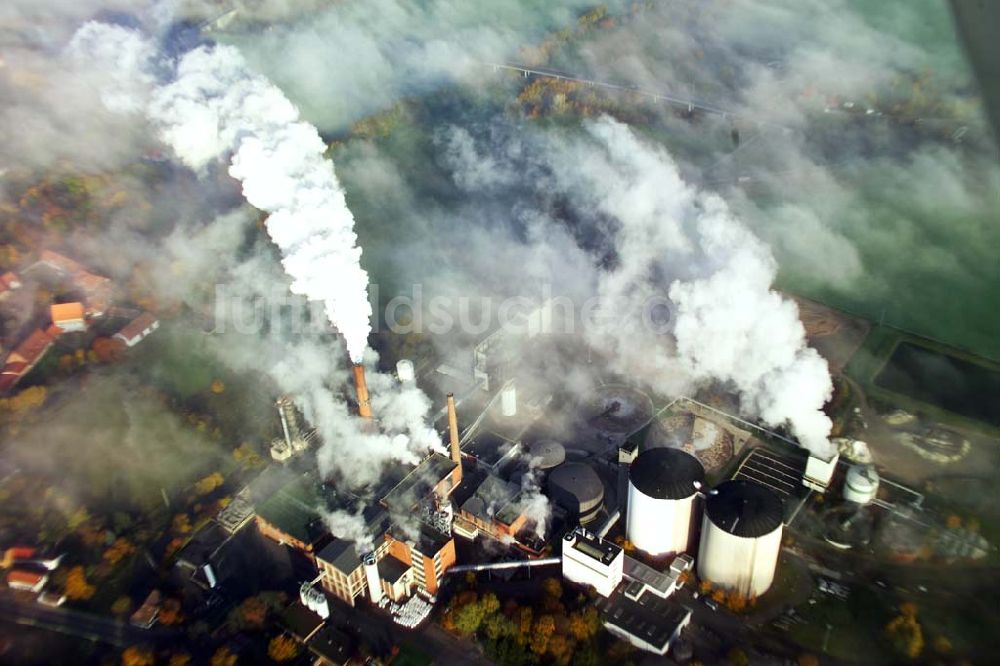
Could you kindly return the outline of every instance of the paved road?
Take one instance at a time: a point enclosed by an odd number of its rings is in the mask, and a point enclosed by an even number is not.
[[[93,641],[105,643],[121,647],[144,643],[154,643],[177,640],[178,631],[165,628],[141,629],[111,618],[65,607],[52,608],[5,590],[0,592],[0,619],[21,625],[32,626]]]

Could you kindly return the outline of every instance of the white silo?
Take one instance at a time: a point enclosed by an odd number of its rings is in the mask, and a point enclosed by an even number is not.
[[[747,480],[730,480],[707,494],[697,564],[698,577],[720,587],[735,590],[747,597],[762,595],[772,584],[780,550],[783,521],[783,500],[768,487]]]
[[[383,591],[377,565],[376,555],[372,552],[364,556],[363,561],[365,578],[369,591],[371,602],[379,605],[383,598]]]
[[[645,451],[635,458],[629,469],[627,524],[627,538],[637,548],[652,555],[686,552],[690,549],[695,525],[697,494],[704,481],[704,468],[695,457],[679,449],[658,448]]]
[[[851,465],[847,473],[844,484],[844,500],[861,504],[868,504],[876,497],[879,485],[879,476],[873,465]]]
[[[509,383],[502,389],[501,398],[501,408],[503,416],[508,417],[514,417],[517,413],[517,392],[514,383]]]

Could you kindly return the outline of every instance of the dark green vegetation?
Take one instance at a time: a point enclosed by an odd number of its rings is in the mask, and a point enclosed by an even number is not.
[[[998,433],[997,384],[1000,380],[996,363],[942,343],[887,326],[880,326],[872,329],[844,370],[847,375],[862,385],[869,399],[900,407],[919,416],[926,416],[943,424],[951,424],[983,431],[988,434]]]
[[[1000,372],[975,363],[947,355],[907,342],[899,342],[886,364],[874,379],[877,385],[927,403],[933,404],[958,414],[983,421],[995,426],[1000,426]]]

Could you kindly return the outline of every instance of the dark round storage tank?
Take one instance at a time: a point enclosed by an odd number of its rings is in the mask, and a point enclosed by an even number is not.
[[[646,496],[656,499],[683,499],[691,496],[704,484],[705,476],[704,468],[695,457],[679,449],[669,448],[658,448],[644,451],[631,463],[629,470],[629,478],[632,485]]]
[[[531,461],[532,466],[542,470],[548,470],[556,467],[565,462],[566,455],[564,446],[558,442],[553,440],[540,440],[531,444],[528,448],[527,456]]]
[[[589,466],[583,463],[573,462],[560,465],[550,472],[547,481],[548,494],[554,501],[572,514],[578,516],[581,524],[594,519],[601,508],[604,496],[604,486],[596,472]]]
[[[744,538],[757,538],[769,534],[779,527],[783,521],[783,501],[779,495],[764,485],[746,480],[730,480],[721,484],[708,494],[705,506],[706,516],[712,523],[729,534]]]

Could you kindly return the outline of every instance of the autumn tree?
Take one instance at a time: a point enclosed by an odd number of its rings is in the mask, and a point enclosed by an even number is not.
[[[122,560],[136,552],[136,547],[124,537],[118,537],[104,553],[103,558],[109,565],[116,565]]]
[[[483,624],[486,636],[491,640],[496,640],[513,636],[516,630],[514,623],[511,619],[500,613],[494,613],[486,618]]]
[[[749,666],[749,658],[746,652],[739,648],[733,648],[728,652],[727,657],[728,663],[732,664],[732,666]]]
[[[548,651],[550,655],[557,664],[568,664],[572,656],[573,648],[572,642],[565,636],[557,633],[551,636],[548,642]]]
[[[168,666],[190,666],[191,660],[191,655],[187,653],[176,653],[171,655],[168,661]]]
[[[132,602],[129,596],[121,596],[114,601],[111,607],[112,615],[123,616],[128,614],[132,607]]]
[[[164,625],[169,626],[181,624],[184,620],[181,603],[178,599],[172,598],[168,598],[162,603],[158,617],[159,622]]]
[[[83,567],[78,565],[70,569],[67,574],[65,588],[65,594],[68,599],[73,600],[87,600],[93,597],[96,590],[94,586],[88,583]]]
[[[16,414],[25,413],[33,411],[42,406],[46,399],[47,395],[47,390],[41,386],[33,386],[22,390],[12,397],[0,399],[0,409]]]
[[[533,653],[540,656],[547,652],[549,642],[555,631],[555,621],[553,615],[543,615],[538,618],[534,624],[532,636],[529,641],[530,648]]]
[[[520,645],[525,645],[530,637],[533,624],[533,612],[531,608],[527,607],[523,607],[517,610],[517,633],[516,637],[517,641]]]
[[[456,628],[461,632],[468,635],[476,633],[485,618],[482,605],[476,601],[459,608],[454,615],[454,623]]]
[[[569,633],[577,640],[582,642],[588,640],[597,634],[600,629],[601,624],[599,614],[596,608],[589,606],[578,612],[571,614],[569,621]]]
[[[259,629],[263,627],[266,621],[269,609],[267,604],[259,595],[246,598],[235,611],[235,622],[240,628],[251,629]]]
[[[563,593],[563,589],[559,580],[553,577],[549,577],[543,581],[542,586],[545,595],[554,599],[560,599]]]
[[[499,600],[494,593],[490,592],[483,595],[479,602],[483,609],[484,615],[489,615],[495,613],[499,610],[500,606]]]
[[[152,652],[146,649],[135,646],[130,646],[123,651],[121,657],[121,662],[122,666],[154,666],[154,657]]]
[[[900,615],[893,619],[885,628],[885,633],[893,647],[897,652],[911,659],[916,659],[924,650],[924,640],[922,628],[917,618],[917,608],[915,604],[907,602],[900,605]]]
[[[268,655],[274,662],[284,662],[293,659],[299,653],[299,645],[291,638],[284,635],[280,635],[273,638],[270,642],[268,648]]]
[[[223,484],[224,478],[220,472],[214,472],[213,473],[199,480],[195,485],[194,489],[197,496],[207,495]]]
[[[96,337],[91,346],[91,350],[94,354],[97,360],[102,363],[109,363],[119,360],[124,356],[125,344],[120,339],[102,337]]]
[[[171,531],[175,534],[181,535],[189,533],[192,528],[190,520],[190,516],[186,513],[182,513],[174,516],[172,520]]]
[[[233,654],[227,647],[224,646],[217,649],[211,658],[210,666],[234,666],[237,662],[237,655]]]

